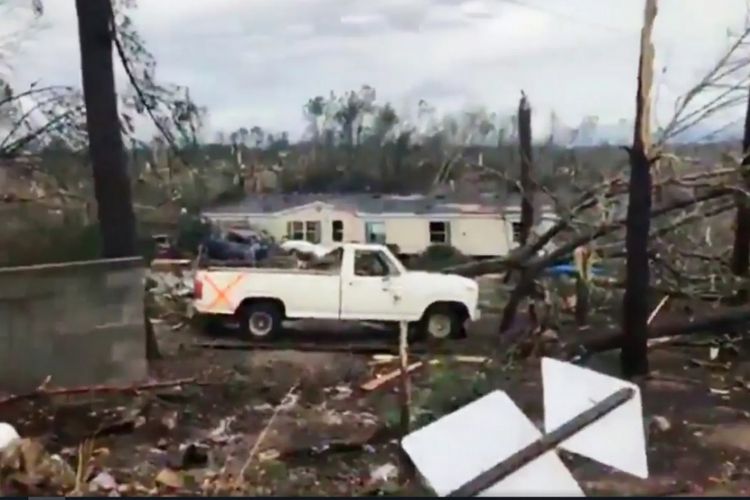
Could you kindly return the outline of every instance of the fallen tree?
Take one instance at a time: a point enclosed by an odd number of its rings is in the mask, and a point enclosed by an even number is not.
[[[664,337],[673,337],[701,333],[714,333],[718,330],[741,327],[750,326],[750,304],[739,307],[726,307],[699,317],[682,320],[664,321],[649,327],[647,335],[649,339]],[[591,354],[620,348],[625,337],[624,333],[620,328],[596,329],[596,335],[586,335],[581,331],[575,340],[563,346],[563,352],[566,357],[586,356]]]

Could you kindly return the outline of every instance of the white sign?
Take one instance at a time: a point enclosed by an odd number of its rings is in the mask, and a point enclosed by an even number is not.
[[[447,495],[542,437],[542,433],[504,392],[497,390],[404,437],[402,445],[424,478],[439,496]],[[630,387],[635,391],[634,397],[561,443],[559,447],[643,478],[648,475],[640,389],[634,384],[551,358],[543,358],[542,375],[544,391],[545,431],[549,433],[619,390]],[[483,492],[479,496],[584,496],[583,491],[554,450],[550,450],[507,476]]]

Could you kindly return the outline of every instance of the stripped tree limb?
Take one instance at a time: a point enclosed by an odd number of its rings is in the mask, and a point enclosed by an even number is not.
[[[150,382],[142,384],[130,385],[102,385],[84,386],[65,388],[47,388],[43,385],[31,392],[27,393],[7,396],[0,399],[0,406],[20,401],[42,397],[65,395],[87,394],[100,393],[135,393],[140,391],[171,387],[192,384],[199,384],[194,377],[166,381]]]

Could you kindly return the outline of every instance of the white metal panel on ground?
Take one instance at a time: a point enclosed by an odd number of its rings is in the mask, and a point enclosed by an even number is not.
[[[562,443],[560,447],[631,474],[641,478],[648,478],[648,468],[642,412],[641,394],[638,386],[629,382],[568,363],[545,357],[542,361],[542,369],[546,433],[551,432],[575,416],[589,409],[612,394],[623,388],[632,388],[635,392],[634,397],[599,420],[590,425]]]
[[[402,445],[418,469],[438,495],[445,496],[459,487],[541,437],[541,433],[506,394],[501,391],[495,391],[432,423],[408,435],[402,440]],[[505,478],[483,492],[480,496],[584,496],[580,487],[555,452],[550,451]]]

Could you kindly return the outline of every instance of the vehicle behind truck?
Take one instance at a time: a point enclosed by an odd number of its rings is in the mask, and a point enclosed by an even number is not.
[[[317,319],[351,321],[408,322],[415,336],[442,339],[464,336],[466,322],[479,319],[478,298],[478,283],[463,276],[407,270],[385,245],[351,243],[335,247],[314,268],[300,269],[261,267],[233,267],[213,265],[198,270],[195,277],[194,306],[197,314],[237,318],[243,333],[253,338],[270,338],[280,334],[283,320]]]

